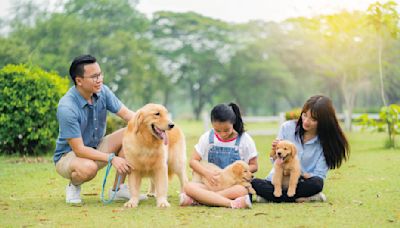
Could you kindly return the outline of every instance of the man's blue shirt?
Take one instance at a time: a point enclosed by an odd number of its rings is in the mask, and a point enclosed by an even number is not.
[[[80,94],[75,86],[71,87],[65,95],[59,101],[57,112],[57,117],[59,124],[59,134],[56,143],[56,149],[53,159],[56,164],[62,156],[62,155],[72,150],[68,143],[67,139],[72,138],[77,138],[82,137],[85,146],[93,147],[97,147],[100,141],[105,134],[106,124],[107,110],[113,113],[117,113],[122,106],[121,102],[107,86],[103,85],[100,93],[93,94],[92,99],[92,104],[89,104]]]

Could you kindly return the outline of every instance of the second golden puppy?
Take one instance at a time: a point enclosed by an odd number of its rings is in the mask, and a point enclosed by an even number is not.
[[[183,185],[187,182],[187,178],[185,169],[186,165],[186,147],[183,133],[169,118],[167,109],[163,106],[158,104],[148,104],[137,111],[135,115],[129,122],[123,138],[123,147],[126,159],[133,167],[128,177],[129,188],[131,195],[131,199],[125,203],[124,207],[137,207],[139,201],[140,185],[143,177],[151,177],[152,191],[154,189],[158,207],[169,207],[170,205],[167,200],[168,186],[168,178],[177,173],[180,180],[182,192]]]
[[[274,174],[272,178],[272,183],[274,186],[274,196],[279,198],[282,194],[282,188],[288,190],[287,195],[292,198],[295,194],[298,181],[301,174],[301,169],[300,162],[297,156],[297,150],[295,145],[289,141],[283,140],[278,142],[275,151],[271,152],[270,156],[274,158]]]
[[[204,162],[199,163],[209,170],[217,171],[219,172],[219,176],[217,185],[213,185],[207,181],[208,180],[196,172],[193,173],[193,181],[198,182],[204,183],[208,188],[210,190],[215,192],[223,190],[235,185],[241,185],[247,188],[250,194],[256,194],[255,190],[252,188],[251,183],[253,176],[249,169],[249,165],[244,161],[238,160],[223,169],[220,168],[216,165],[212,163]]]

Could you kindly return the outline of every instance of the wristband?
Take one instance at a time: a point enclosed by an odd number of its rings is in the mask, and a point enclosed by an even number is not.
[[[111,153],[108,158],[108,163],[111,163],[112,159],[116,156],[115,155],[114,153]]]

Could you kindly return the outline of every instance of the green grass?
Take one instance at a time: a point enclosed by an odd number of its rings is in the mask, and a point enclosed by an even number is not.
[[[400,177],[398,167],[400,163],[400,151],[383,149],[385,134],[371,133],[352,133],[348,135],[351,143],[352,153],[349,161],[337,170],[330,171],[325,184],[324,192],[329,200],[325,203],[281,204],[253,204],[253,210],[233,210],[225,208],[207,207],[203,206],[182,208],[178,206],[178,181],[175,177],[170,184],[169,197],[171,208],[161,209],[155,207],[155,199],[150,199],[141,203],[137,209],[123,209],[123,202],[115,202],[109,205],[103,205],[100,200],[101,184],[105,170],[100,171],[97,177],[92,181],[83,185],[82,189],[84,204],[77,206],[70,206],[65,204],[65,187],[68,181],[57,175],[50,156],[40,160],[33,158],[0,157],[0,227],[42,226],[49,227],[57,226],[64,227],[110,227],[111,225],[127,227],[174,227],[179,226],[202,227],[359,227],[400,227]],[[259,170],[256,174],[257,177],[265,177],[272,165],[266,159],[273,136],[256,136],[255,140],[259,151]],[[187,121],[181,122],[187,138],[188,156],[192,153],[193,146],[204,129],[200,123]],[[147,180],[142,189],[146,190]],[[108,179],[110,187],[112,178]]]

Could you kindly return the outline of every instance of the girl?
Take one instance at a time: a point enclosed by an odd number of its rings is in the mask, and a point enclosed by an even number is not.
[[[322,192],[324,182],[328,169],[340,168],[343,160],[347,160],[349,155],[349,146],[346,138],[338,123],[332,103],[328,97],[318,95],[309,98],[302,108],[301,115],[297,121],[287,121],[282,125],[278,135],[278,139],[272,143],[272,150],[274,150],[279,139],[285,139],[290,141],[296,145],[302,169],[302,176],[299,181],[296,190],[296,194],[292,197],[288,197],[286,192],[284,191],[282,196],[278,198],[273,196],[274,188],[271,181],[274,172],[273,168],[266,179],[254,179],[251,184],[258,194],[257,201],[260,202],[270,201],[277,202],[297,202],[320,201],[326,201],[326,198]]]
[[[218,177],[218,173],[206,169],[199,163],[202,159],[218,166],[222,169],[237,160],[242,160],[248,163],[252,173],[256,172],[258,168],[257,161],[257,152],[255,144],[252,138],[245,132],[242,119],[239,108],[236,104],[231,103],[228,105],[224,104],[220,104],[214,107],[211,112],[211,119],[212,129],[202,135],[196,145],[190,161],[190,167],[195,171],[206,178],[212,183],[216,184]],[[248,191],[244,186],[236,185],[224,190],[217,192],[210,191],[203,183],[189,182],[184,187],[184,193],[180,197],[180,206],[196,205],[199,203],[211,206],[220,206],[234,208],[251,208],[251,202]]]

